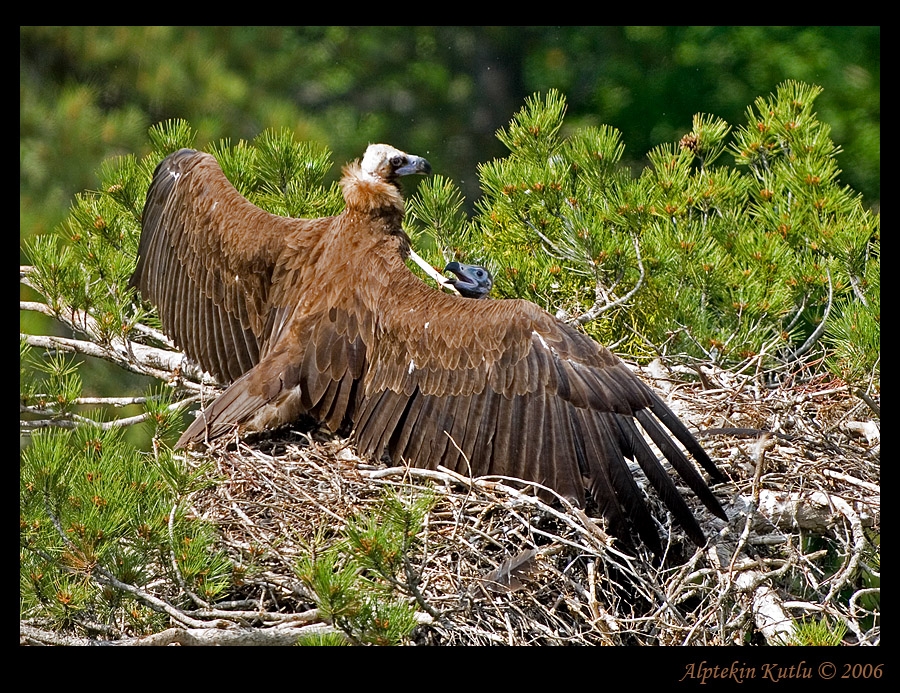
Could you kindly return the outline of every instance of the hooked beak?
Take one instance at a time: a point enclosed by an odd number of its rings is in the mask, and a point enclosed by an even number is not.
[[[412,155],[408,155],[408,160],[406,164],[396,170],[395,173],[399,176],[415,174],[427,175],[431,173],[432,169],[431,164],[424,158]]]

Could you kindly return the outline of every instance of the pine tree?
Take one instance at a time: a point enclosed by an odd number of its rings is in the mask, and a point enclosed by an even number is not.
[[[451,260],[488,266],[495,278],[495,296],[528,298],[633,358],[668,357],[766,373],[827,372],[868,392],[880,386],[880,220],[850,188],[840,185],[835,146],[812,108],[819,88],[789,81],[748,109],[746,123],[734,128],[715,116],[700,114],[682,140],[653,148],[639,174],[621,165],[624,149],[619,131],[607,126],[566,129],[564,96],[554,91],[532,97],[497,136],[510,153],[479,167],[482,196],[471,219],[464,212],[463,196],[453,182],[439,175],[422,182],[408,205],[407,227],[418,250],[439,268]],[[169,448],[179,432],[184,407],[216,393],[210,378],[182,358],[162,333],[152,306],[141,303],[127,284],[136,256],[144,197],[156,164],[166,155],[195,141],[189,124],[173,120],[150,129],[153,152],[140,160],[130,155],[109,161],[100,170],[98,189],[78,195],[64,224],[25,247],[32,266],[22,268],[22,281],[45,299],[21,306],[54,317],[72,336],[22,334],[20,349],[21,426],[27,441],[20,462],[21,618],[48,623],[61,630],[118,637],[127,630],[145,634],[161,628],[176,606],[204,608],[240,583],[243,569],[230,564],[217,546],[215,527],[188,512],[190,495],[217,479],[212,469],[190,467]],[[408,564],[423,505],[394,502],[377,518],[359,518],[343,539],[351,554],[324,551],[325,563],[307,562],[299,570],[324,611],[331,610],[345,632],[361,641],[402,641],[413,626],[407,600],[415,599],[415,572]],[[268,211],[296,216],[337,214],[342,203],[337,185],[324,183],[333,161],[326,148],[294,141],[290,133],[266,131],[251,142],[222,142],[211,149],[237,190]],[[358,590],[362,574],[389,610],[390,631],[373,627],[383,615]],[[86,365],[98,360],[114,363],[116,376],[103,378],[100,398]],[[123,379],[122,372],[140,374],[164,385]],[[327,591],[350,600],[344,606],[326,601]]]
[[[410,211],[417,229],[432,229],[437,239],[435,265],[451,260],[485,264],[494,274],[497,295],[526,297],[633,355],[679,354],[738,368],[754,362],[759,370],[792,367],[811,353],[825,354],[835,376],[859,382],[877,381],[879,366],[879,216],[865,209],[861,197],[839,183],[835,157],[839,152],[812,108],[820,88],[787,81],[771,97],[758,99],[729,141],[730,125],[712,115],[696,115],[692,130],[677,143],[660,145],[648,153],[649,165],[637,176],[617,165],[623,154],[620,135],[613,127],[583,128],[563,138],[565,99],[555,91],[533,96],[498,136],[510,151],[508,157],[483,164],[479,170],[483,192],[475,218],[438,221],[433,210],[457,203],[458,195],[444,180],[422,188]],[[734,165],[722,162],[727,152]]]

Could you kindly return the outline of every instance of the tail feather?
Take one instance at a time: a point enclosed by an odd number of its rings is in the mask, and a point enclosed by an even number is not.
[[[197,417],[183,433],[176,444],[176,448],[183,448],[191,444],[198,443],[224,435],[247,421],[265,402],[262,397],[250,395],[243,381],[253,373],[252,369],[234,383],[204,410],[199,413]]]

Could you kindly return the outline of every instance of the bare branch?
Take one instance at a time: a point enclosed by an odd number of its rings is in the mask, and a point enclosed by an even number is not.
[[[854,390],[854,394],[865,402],[874,413],[880,418],[880,405],[865,392],[858,388]]]
[[[432,279],[442,288],[449,290],[454,294],[459,295],[458,290],[442,275],[438,272],[428,263],[423,259],[410,247],[410,258]]]
[[[188,389],[200,390],[215,384],[213,379],[188,361],[182,353],[170,351],[144,345],[127,340],[116,340],[108,347],[92,341],[53,336],[33,335],[21,333],[19,337],[31,346],[51,351],[61,351],[80,354],[102,359],[114,363],[127,370],[138,374],[153,376],[167,381],[175,377],[179,377],[179,384]]]
[[[825,330],[828,317],[833,304],[833,287],[830,270],[826,268],[828,291],[828,299],[823,316],[819,324],[803,345],[796,350],[786,359],[786,363],[791,363],[796,361],[813,346]]]
[[[645,278],[645,270],[641,258],[639,244],[637,238],[633,236],[632,238],[635,250],[638,267],[640,274],[638,280],[629,292],[623,296],[611,302],[606,302],[601,287],[599,278],[595,288],[596,301],[589,310],[575,318],[569,319],[568,322],[582,325],[595,319],[610,309],[620,306],[628,302],[637,292],[641,287]]]
[[[115,428],[122,428],[142,423],[154,416],[149,412],[129,417],[114,419],[107,421],[100,421],[68,411],[59,411],[53,408],[20,404],[20,413],[26,413],[31,415],[50,416],[50,419],[20,420],[20,428],[22,432],[52,427],[74,428],[80,425],[91,425],[96,426],[102,430],[109,430]],[[202,396],[197,394],[166,406],[168,412],[175,412],[198,400]],[[69,403],[73,405],[85,404],[84,399],[97,401],[92,403],[106,404],[105,398],[79,398]],[[146,401],[147,398],[129,398],[129,399]],[[117,402],[114,406],[124,406]]]
[[[215,380],[192,363],[179,350],[169,350],[148,346],[120,337],[114,338],[107,343],[99,337],[103,332],[94,318],[86,311],[65,307],[57,311],[44,303],[29,301],[20,301],[20,310],[34,311],[57,319],[73,331],[86,335],[89,340],[82,340],[60,337],[22,334],[21,339],[31,346],[49,350],[58,350],[86,355],[112,362],[129,371],[166,380],[177,377],[180,384],[190,389],[199,390],[206,386],[215,385]],[[171,343],[163,334],[147,326],[139,325],[136,331],[149,335],[163,343]],[[20,266],[20,280],[26,285],[35,288],[28,278],[34,269],[27,266]]]
[[[852,272],[848,272],[850,283],[854,294],[863,306],[867,308],[870,306],[864,294],[858,277]]]

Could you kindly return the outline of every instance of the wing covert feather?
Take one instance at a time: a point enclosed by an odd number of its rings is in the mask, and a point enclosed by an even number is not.
[[[539,481],[583,503],[582,475],[586,478],[591,494],[618,532],[630,524],[646,544],[660,550],[656,524],[624,459],[633,459],[641,465],[654,488],[695,542],[704,536],[671,479],[639,433],[634,416],[683,479],[715,514],[724,515],[719,503],[669,434],[682,442],[704,467],[715,468],[693,437],[662,401],[619,360],[599,344],[524,301],[475,301],[434,294],[432,308],[379,314],[380,323],[365,385],[367,401],[356,427],[367,453],[379,454],[383,448],[395,459],[433,468],[437,464],[475,475],[498,474]],[[445,444],[451,437],[457,446]]]

